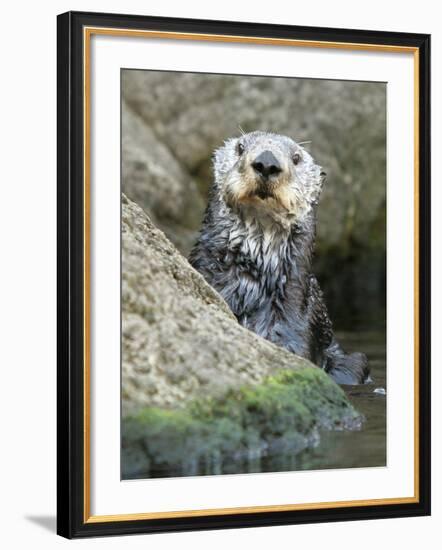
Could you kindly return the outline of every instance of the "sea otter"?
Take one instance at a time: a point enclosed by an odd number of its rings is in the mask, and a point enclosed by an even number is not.
[[[189,257],[190,264],[220,293],[242,325],[274,343],[310,360],[330,374],[338,384],[361,384],[370,380],[366,355],[359,353],[346,354],[337,342],[318,281],[312,271],[312,260],[315,242],[317,206],[325,174],[306,149],[289,137],[266,132],[256,131],[227,140],[214,154],[214,180],[209,193],[209,199],[199,237]]]

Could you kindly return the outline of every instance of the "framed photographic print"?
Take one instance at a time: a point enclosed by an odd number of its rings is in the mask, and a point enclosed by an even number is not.
[[[429,35],[71,12],[58,16],[58,534],[69,538],[107,535],[426,515],[430,513],[430,39]]]

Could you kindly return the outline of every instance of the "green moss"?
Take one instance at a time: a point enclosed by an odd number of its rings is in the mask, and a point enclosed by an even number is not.
[[[261,459],[288,453],[291,457],[307,447],[317,438],[317,428],[354,428],[360,424],[361,418],[348,401],[343,391],[322,371],[316,367],[297,370],[283,370],[256,386],[247,386],[231,390],[222,398],[205,398],[194,401],[182,409],[147,408],[123,420],[123,435],[122,450],[123,478],[212,474],[239,471],[243,472],[259,470]]]

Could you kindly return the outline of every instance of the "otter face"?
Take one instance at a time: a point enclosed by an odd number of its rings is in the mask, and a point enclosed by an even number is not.
[[[290,138],[285,136],[257,131],[226,141],[224,145],[214,153],[215,184],[222,199],[230,208],[252,215],[256,218],[269,218],[285,224],[302,223],[318,200],[325,175],[307,151]]]

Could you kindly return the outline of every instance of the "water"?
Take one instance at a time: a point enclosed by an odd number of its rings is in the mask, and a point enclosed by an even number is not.
[[[386,466],[386,403],[388,392],[386,382],[386,349],[384,332],[359,332],[357,333],[337,333],[339,340],[346,351],[363,351],[368,356],[373,382],[362,386],[348,386],[344,388],[350,400],[356,409],[364,415],[366,419],[360,431],[324,432],[320,433],[320,444],[315,448],[305,451],[297,457],[295,468],[300,470],[311,469],[365,467]]]

